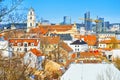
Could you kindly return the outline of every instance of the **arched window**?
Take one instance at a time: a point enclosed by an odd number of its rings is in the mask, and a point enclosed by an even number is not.
[[[30,23],[30,26],[32,26],[32,23]]]
[[[32,17],[30,17],[30,20],[32,20]]]
[[[32,15],[32,12],[30,12],[30,15]]]

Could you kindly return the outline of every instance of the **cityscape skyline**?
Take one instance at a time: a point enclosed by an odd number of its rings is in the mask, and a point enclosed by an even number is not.
[[[30,0],[24,0],[22,4],[23,6],[28,8],[33,7],[35,11],[37,18],[39,18],[40,20],[41,17],[48,20],[53,23],[59,23],[63,21],[63,16],[69,16],[71,17],[71,21],[72,23],[74,22],[78,22],[80,23],[85,21],[81,21],[77,18],[83,17],[81,18],[84,18],[84,13],[88,11],[90,11],[91,15],[90,15],[92,19],[96,19],[98,17],[96,16],[102,17],[106,20],[104,21],[110,21],[110,23],[120,23],[120,15],[119,17],[120,11],[118,10],[120,6],[119,3],[120,1],[118,0],[90,0],[91,1],[87,0],[59,0],[49,0],[51,1],[43,0],[36,0],[32,1],[34,0],[28,1]],[[112,6],[113,5],[115,6]]]

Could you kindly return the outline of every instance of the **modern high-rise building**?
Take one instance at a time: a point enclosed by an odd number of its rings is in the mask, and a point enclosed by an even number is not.
[[[97,31],[100,32],[105,31],[104,26],[104,18],[99,17],[98,19],[100,22],[99,21],[98,26],[97,29],[98,27]]]
[[[71,17],[69,16],[64,16],[63,19],[63,24],[67,24],[67,25],[71,24]]]
[[[107,31],[110,27],[110,25],[109,21],[108,21],[104,22],[105,31],[106,29]]]
[[[86,12],[84,15],[84,20],[85,18],[84,22],[86,31],[88,31],[92,30],[92,28],[90,18],[90,12]]]

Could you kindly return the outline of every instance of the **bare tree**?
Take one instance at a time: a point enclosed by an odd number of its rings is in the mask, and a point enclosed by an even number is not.
[[[1,10],[0,15],[0,20],[1,18],[2,17],[10,13],[14,10],[20,5],[23,0],[8,0],[10,1],[7,0],[8,3],[9,1],[9,5],[10,5],[12,6],[5,5],[6,3],[6,0],[0,0],[0,12]]]
[[[9,58],[11,59],[5,58],[1,58],[0,61],[0,80],[29,80],[29,76],[25,74],[28,74],[26,72],[29,64],[27,65],[23,65],[21,59],[22,58],[17,57],[15,58]]]
[[[114,65],[120,70],[120,58],[116,58],[114,61]]]

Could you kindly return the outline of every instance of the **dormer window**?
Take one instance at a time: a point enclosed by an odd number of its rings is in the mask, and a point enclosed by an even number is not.
[[[27,47],[29,45],[26,43],[24,43],[24,47]]]
[[[31,43],[31,46],[34,46],[34,43]]]
[[[17,43],[17,46],[21,46],[21,43]]]

